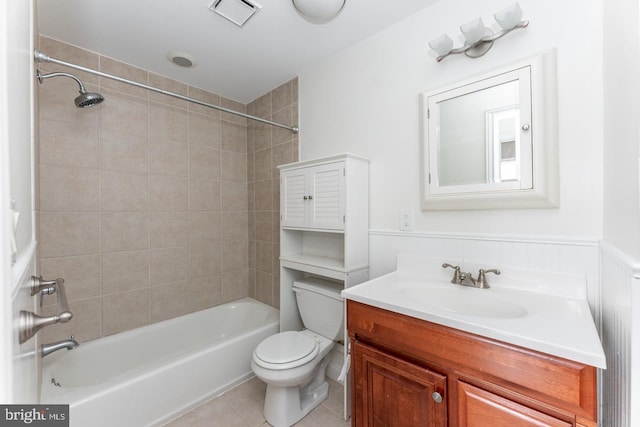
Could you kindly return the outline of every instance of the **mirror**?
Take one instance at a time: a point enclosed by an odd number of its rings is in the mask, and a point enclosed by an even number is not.
[[[558,206],[557,159],[557,120],[555,70],[555,52],[550,51],[469,80],[421,94],[423,123],[421,147],[422,151],[422,206],[424,210],[445,209],[539,208]]]

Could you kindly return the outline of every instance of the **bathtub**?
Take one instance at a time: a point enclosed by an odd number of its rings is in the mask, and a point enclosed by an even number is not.
[[[250,365],[253,349],[265,338],[279,331],[279,311],[248,297],[236,301],[129,331],[90,341],[71,351],[61,350],[43,359],[41,402],[52,404],[70,404],[70,427],[159,426],[184,413],[200,403],[227,390],[253,376]]]

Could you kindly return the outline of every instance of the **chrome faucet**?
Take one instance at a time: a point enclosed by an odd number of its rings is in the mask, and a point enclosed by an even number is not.
[[[485,274],[488,273],[492,273],[497,275],[501,274],[500,270],[496,269],[491,269],[487,270],[481,269],[479,271],[478,278],[476,282],[476,287],[484,289],[490,288],[490,287],[486,278]]]
[[[450,268],[454,269],[454,274],[451,283],[464,286],[477,287],[477,288],[486,289],[490,288],[488,281],[486,277],[486,273],[493,273],[497,275],[501,274],[500,270],[494,269],[486,270],[480,269],[478,274],[478,278],[474,280],[472,273],[466,272],[462,272],[460,267],[452,265],[447,263],[443,263],[442,266],[444,268]]]
[[[468,272],[464,273],[465,272],[461,273],[462,283],[461,281],[460,285],[472,287],[479,287],[476,279],[474,279],[472,273]]]
[[[43,358],[48,355],[58,350],[65,348],[71,350],[77,348],[80,344],[75,340],[73,335],[67,340],[63,340],[48,344],[41,344],[41,354]]]
[[[447,263],[443,263],[441,268],[450,268],[454,269],[454,274],[452,280],[451,278],[451,283],[461,285],[464,279],[463,274],[459,266],[455,266]]]

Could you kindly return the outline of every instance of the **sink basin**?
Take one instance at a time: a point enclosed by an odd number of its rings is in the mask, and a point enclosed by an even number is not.
[[[481,289],[451,284],[452,271],[442,269],[442,264],[449,261],[408,254],[398,254],[396,270],[360,284],[343,289],[342,295],[350,302],[368,305],[436,324],[602,368],[606,367],[606,362],[598,334],[594,324],[587,298],[586,280],[583,276],[565,273],[526,270],[501,266],[502,275],[490,278],[491,289]],[[464,271],[477,271],[488,266],[464,262]],[[371,319],[370,328],[376,329],[375,319]]]
[[[528,316],[528,310],[516,302],[496,294],[490,290],[467,287],[456,285],[430,285],[422,283],[398,283],[396,285],[400,294],[411,301],[435,310],[441,310],[458,314],[457,315],[489,318],[513,319]]]

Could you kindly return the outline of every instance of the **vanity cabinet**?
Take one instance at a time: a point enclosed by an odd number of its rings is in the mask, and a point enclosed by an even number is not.
[[[347,300],[347,323],[351,344],[353,403],[352,425],[357,427],[383,425],[387,427],[401,426],[498,427],[531,426],[568,427],[597,427],[596,368],[591,366],[516,346],[353,301]],[[399,405],[412,408],[407,414],[400,414]],[[412,422],[405,417],[420,417]]]
[[[292,287],[294,281],[313,276],[340,282],[346,288],[368,280],[368,226],[369,189],[368,185],[369,161],[353,154],[341,154],[319,159],[303,161],[279,166],[280,174],[280,331],[299,330],[303,328]],[[332,351],[328,372],[329,377],[337,378],[347,357],[343,344],[349,340],[345,330],[342,338]],[[345,380],[345,420],[350,416],[350,382]]]

